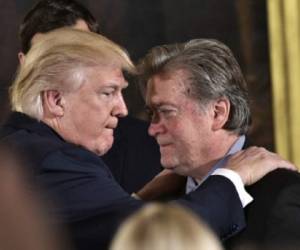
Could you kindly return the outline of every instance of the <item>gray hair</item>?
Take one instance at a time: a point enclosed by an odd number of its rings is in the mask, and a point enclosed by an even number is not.
[[[184,43],[158,46],[151,49],[147,55],[141,60],[138,66],[138,71],[142,92],[145,92],[146,86],[149,79],[158,74],[169,73],[179,70],[183,70],[187,73],[186,86],[186,94],[190,97],[199,100],[200,105],[205,105],[210,101],[223,97],[228,99],[231,105],[230,112],[228,120],[223,128],[241,135],[246,133],[251,122],[251,118],[247,85],[239,65],[228,47],[222,43],[216,40],[206,39],[195,39]]]

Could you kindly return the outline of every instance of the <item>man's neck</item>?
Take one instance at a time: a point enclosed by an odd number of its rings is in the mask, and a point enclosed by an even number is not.
[[[212,144],[213,149],[208,157],[207,161],[202,161],[207,163],[200,165],[198,165],[200,166],[194,169],[193,169],[189,175],[199,182],[200,182],[214,169],[217,163],[225,157],[233,146],[237,141],[239,139],[239,135],[234,134],[230,133],[225,133],[213,146]]]

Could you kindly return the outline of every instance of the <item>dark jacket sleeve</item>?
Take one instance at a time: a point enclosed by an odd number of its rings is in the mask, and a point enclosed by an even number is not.
[[[77,249],[84,250],[105,249],[119,224],[130,214],[143,206],[142,202],[134,199],[120,187],[105,164],[100,157],[85,149],[64,141],[57,133],[45,124],[37,121],[23,114],[15,112],[7,122],[4,130],[0,130],[1,140],[6,145],[12,145],[24,158],[24,163],[32,173],[37,182],[44,190],[45,196],[52,202],[56,202],[52,212],[56,215],[57,219],[69,228]],[[243,213],[239,199],[231,182],[222,176],[212,176],[194,192],[181,198],[178,202],[188,207],[205,220],[224,239],[244,226]],[[140,169],[145,167],[142,160]],[[127,166],[123,166],[122,171],[126,171]],[[136,171],[131,171],[133,175]]]
[[[237,192],[234,186],[230,180],[222,176],[216,175],[212,175],[196,190],[182,197],[183,198],[177,201],[190,208],[199,215],[203,217],[204,219],[221,239],[224,240],[241,231],[245,226],[245,220],[243,208]]]
[[[97,156],[82,149],[66,149],[57,151],[50,154],[43,160],[42,166],[43,171],[38,175],[39,182],[45,184],[45,189],[50,191],[52,195],[56,197],[58,204],[56,212],[69,225],[78,249],[98,249],[105,248],[109,242],[119,224],[130,214],[142,206],[142,202],[134,199],[121,188],[115,181],[107,167]],[[188,207],[199,216],[205,220],[216,232],[221,238],[225,238],[238,231],[244,226],[243,211],[238,196],[232,183],[224,177],[220,176],[211,176],[200,188],[176,201]]]

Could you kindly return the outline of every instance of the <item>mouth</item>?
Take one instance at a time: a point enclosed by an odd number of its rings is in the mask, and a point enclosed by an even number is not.
[[[171,141],[166,139],[168,138],[156,137],[156,140],[160,148],[160,149],[164,149],[172,145],[174,143],[169,142]]]
[[[164,149],[171,146],[173,144],[169,143],[165,143],[163,144],[159,144],[160,149]]]
[[[112,122],[105,127],[107,129],[111,129],[112,130],[116,129],[117,125],[118,125],[118,121],[116,122]]]
[[[114,133],[114,128],[110,127],[105,127],[105,129],[107,132],[108,133],[111,135],[115,134]]]
[[[169,139],[158,136],[155,138],[157,142],[160,147],[164,147],[168,146],[172,144]]]
[[[114,131],[116,130],[113,130],[117,127],[115,126],[106,126],[105,128],[106,134],[111,136],[114,137]]]

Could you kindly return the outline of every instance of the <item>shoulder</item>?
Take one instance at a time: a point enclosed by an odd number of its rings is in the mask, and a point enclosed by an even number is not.
[[[288,206],[293,204],[300,203],[300,173],[283,169],[279,169],[272,172],[262,179],[262,184],[258,183],[261,193],[262,191],[266,195],[271,196],[274,200],[274,205],[273,210],[276,210],[276,206],[281,206],[281,204]]]
[[[258,211],[260,215],[264,213],[269,214],[272,209],[274,209],[276,202],[282,198],[282,196],[289,192],[293,186],[300,188],[300,173],[292,171],[283,169],[278,169],[273,171],[256,183],[248,187],[247,190],[254,198],[254,202],[248,206],[246,211],[249,213],[249,216],[259,216],[254,214]]]
[[[279,169],[270,173],[256,183],[248,187],[247,190],[253,197],[254,201],[246,207],[245,211],[247,224],[246,229],[238,235],[227,242],[230,250],[234,246],[240,246],[249,242],[256,244],[267,244],[282,243],[289,239],[294,241],[300,239],[300,234],[298,227],[300,220],[300,173],[283,169]]]
[[[73,166],[78,168],[81,164],[86,167],[84,169],[88,170],[90,166],[96,165],[101,166],[106,170],[106,166],[99,156],[79,146],[67,142],[54,133],[47,131],[45,133],[38,130],[30,129],[32,130],[24,129],[16,129],[1,139],[1,143],[13,149],[14,151],[24,162],[30,168],[37,174],[50,169],[55,170],[71,169]]]
[[[265,242],[268,244],[281,244],[281,246],[300,246],[300,233],[299,229],[300,219],[300,183],[299,174],[293,173],[280,176],[285,180],[278,181],[281,188],[274,200],[274,204],[270,209],[268,219],[266,223],[266,231]]]
[[[246,214],[249,226],[257,229],[257,225],[255,225],[258,221],[261,228],[265,228],[265,233],[269,231],[275,224],[279,231],[281,231],[280,226],[283,221],[293,224],[294,219],[287,217],[298,215],[295,217],[299,217],[300,211],[300,173],[283,169],[279,169],[272,172],[267,175],[257,183],[249,187],[248,191],[254,198],[254,202],[247,207]]]
[[[110,178],[112,177],[111,173],[106,165],[99,156],[81,147],[74,145],[70,144],[66,144],[65,146],[59,147],[54,150],[50,151],[46,154],[45,154],[43,159],[41,159],[41,166],[43,171],[51,170],[64,171],[73,171],[78,174],[90,173],[94,175],[95,177],[99,174],[104,174]]]
[[[247,189],[251,194],[256,195],[259,193],[266,192],[270,192],[273,194],[278,194],[281,192],[285,189],[292,186],[292,185],[300,183],[300,174],[297,172],[284,169],[278,169],[266,175],[266,176],[256,183],[252,185],[248,188]]]

